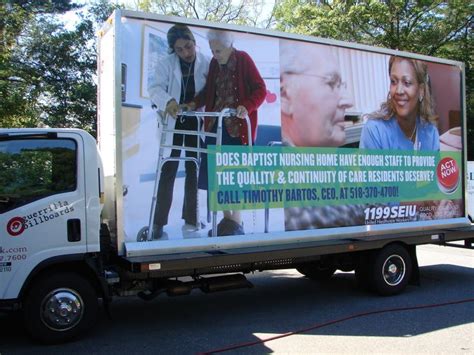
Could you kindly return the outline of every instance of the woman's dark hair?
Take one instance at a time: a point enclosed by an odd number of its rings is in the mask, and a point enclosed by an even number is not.
[[[189,28],[185,25],[180,24],[176,24],[170,28],[167,34],[167,39],[170,53],[174,53],[174,46],[176,42],[178,39],[191,40],[195,43],[195,39],[192,33]]]
[[[432,93],[431,82],[428,73],[427,65],[423,61],[403,57],[391,56],[388,65],[388,73],[390,77],[393,64],[396,62],[405,61],[411,64],[415,72],[416,79],[418,83],[424,90],[424,95],[419,97],[418,110],[418,114],[421,119],[432,123],[436,125],[438,120],[438,117],[435,112],[434,105],[435,107],[434,98]],[[380,109],[367,115],[366,118],[376,119],[381,118],[388,121],[395,113],[395,108],[394,110],[392,99],[389,92],[386,101],[381,105]]]

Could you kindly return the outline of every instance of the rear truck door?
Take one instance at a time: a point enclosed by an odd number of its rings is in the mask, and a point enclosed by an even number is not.
[[[85,200],[84,149],[83,136],[78,132],[63,132],[29,131],[22,133],[5,130],[0,130],[0,299],[12,299],[16,298],[27,276],[38,264],[69,255],[79,255],[86,252],[87,248]]]

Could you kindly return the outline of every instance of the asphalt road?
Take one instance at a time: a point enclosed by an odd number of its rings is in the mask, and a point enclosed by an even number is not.
[[[102,313],[96,327],[82,339],[71,343],[52,346],[42,346],[34,343],[25,335],[18,316],[0,314],[0,354],[146,354],[197,354],[247,344],[224,353],[227,354],[309,354],[336,353],[340,354],[373,353],[411,354],[416,353],[443,354],[474,354],[474,250],[423,245],[418,251],[421,275],[421,286],[409,286],[403,294],[395,297],[381,297],[365,292],[356,286],[353,273],[337,273],[329,283],[322,285],[304,278],[294,270],[283,270],[256,274],[249,277],[255,288],[206,295],[196,291],[188,297],[160,297],[148,303],[135,298],[116,299],[112,306],[112,320]],[[264,340],[287,334],[281,338],[263,342]]]

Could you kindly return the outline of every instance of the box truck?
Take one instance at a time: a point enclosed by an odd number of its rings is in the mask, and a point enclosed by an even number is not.
[[[0,304],[3,309],[22,309],[28,333],[44,342],[61,342],[75,337],[93,326],[101,301],[106,308],[116,296],[137,296],[147,301],[163,295],[187,295],[194,289],[211,292],[251,286],[245,275],[252,272],[295,267],[303,275],[314,280],[329,279],[336,270],[353,271],[362,285],[382,295],[395,295],[419,277],[415,246],[463,241],[468,247],[474,237],[467,210],[466,127],[463,63],[380,48],[259,29],[129,11],[115,11],[99,33],[98,80],[98,141],[81,129],[0,129]],[[381,117],[390,108],[392,117]]]

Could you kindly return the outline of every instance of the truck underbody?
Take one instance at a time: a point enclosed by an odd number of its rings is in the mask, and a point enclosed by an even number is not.
[[[309,278],[317,280],[329,279],[336,270],[348,272],[355,270],[358,279],[367,278],[366,271],[373,267],[374,260],[378,253],[388,247],[396,245],[408,250],[413,268],[408,281],[418,283],[418,272],[416,256],[416,246],[426,244],[471,248],[474,241],[474,228],[470,227],[433,230],[422,233],[400,233],[389,235],[360,238],[298,243],[268,247],[259,247],[188,253],[182,253],[150,256],[118,257],[113,263],[116,268],[109,270],[109,283],[116,282],[112,288],[117,295],[137,295],[143,299],[150,300],[163,293],[173,296],[189,294],[193,289],[199,289],[206,293],[251,286],[243,275],[247,273],[271,270],[295,268]],[[373,288],[371,279],[359,281],[370,289],[382,294],[401,292],[398,288],[389,290]]]

